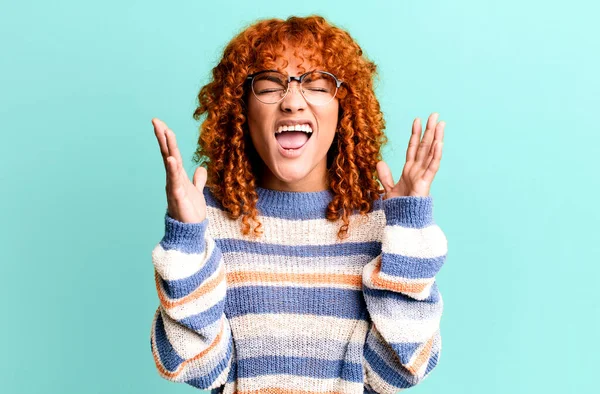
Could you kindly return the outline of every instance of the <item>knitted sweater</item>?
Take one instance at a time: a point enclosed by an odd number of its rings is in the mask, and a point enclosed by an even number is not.
[[[265,232],[259,238],[241,234],[240,219],[232,220],[206,187],[204,193],[207,203],[207,217],[202,223],[182,223],[165,214],[165,235],[152,252],[159,306],[152,321],[151,348],[160,377],[221,393],[393,393],[421,382],[437,364],[441,352],[440,321],[443,303],[434,278],[446,259],[447,243],[445,235],[434,222],[432,197],[397,197],[375,201],[373,210],[365,217],[357,213],[351,216],[348,239],[339,240],[336,235],[341,223],[326,220],[325,210],[333,195],[330,191],[308,192],[286,192],[257,188],[260,217]]]

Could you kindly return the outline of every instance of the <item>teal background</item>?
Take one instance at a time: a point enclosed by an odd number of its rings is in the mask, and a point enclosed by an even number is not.
[[[449,238],[448,262],[437,278],[446,305],[442,321],[443,351],[439,367],[410,393],[596,393],[600,325],[597,280],[600,273],[599,191],[600,128],[597,123],[599,98],[598,3],[591,1],[548,2],[510,0],[487,4],[474,0],[435,1],[295,2],[107,1],[97,2],[57,1],[2,2],[0,15],[1,215],[3,309],[0,342],[0,390],[4,393],[193,393],[197,389],[161,379],[155,369],[149,346],[150,325],[157,303],[150,252],[162,236],[166,203],[164,170],[150,120],[159,116],[175,131],[190,175],[199,124],[192,119],[196,95],[227,43],[240,29],[259,18],[319,13],[349,31],[380,69],[377,93],[386,117],[389,140],[384,156],[399,177],[413,119],[437,111],[447,124],[442,165],[432,186],[436,220]]]

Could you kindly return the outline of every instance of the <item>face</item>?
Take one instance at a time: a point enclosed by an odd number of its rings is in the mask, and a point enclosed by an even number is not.
[[[258,176],[258,186],[270,189],[288,191],[319,191],[327,189],[327,153],[333,141],[337,126],[339,103],[337,97],[324,106],[316,106],[307,102],[300,92],[297,80],[289,84],[289,91],[283,100],[275,104],[266,104],[258,100],[253,93],[248,94],[247,103],[248,111],[247,118],[251,140],[263,163],[261,172]],[[285,55],[288,64],[284,72],[291,76],[297,76],[314,69],[310,64],[297,58],[288,50]],[[290,130],[294,125],[294,132],[284,132],[285,129]],[[312,134],[308,128],[312,129]]]

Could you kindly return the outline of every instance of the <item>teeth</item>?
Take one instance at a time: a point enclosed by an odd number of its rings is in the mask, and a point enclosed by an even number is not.
[[[302,131],[306,133],[311,134],[313,131],[309,124],[297,124],[295,125],[291,125],[287,126],[287,125],[280,126],[276,132],[278,134],[284,131]]]

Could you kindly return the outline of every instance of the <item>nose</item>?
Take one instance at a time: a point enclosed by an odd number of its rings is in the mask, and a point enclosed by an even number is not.
[[[307,104],[305,99],[300,90],[300,84],[296,81],[292,81],[288,87],[288,91],[286,95],[280,103],[280,107],[282,111],[286,112],[291,113],[302,111],[306,108]]]

